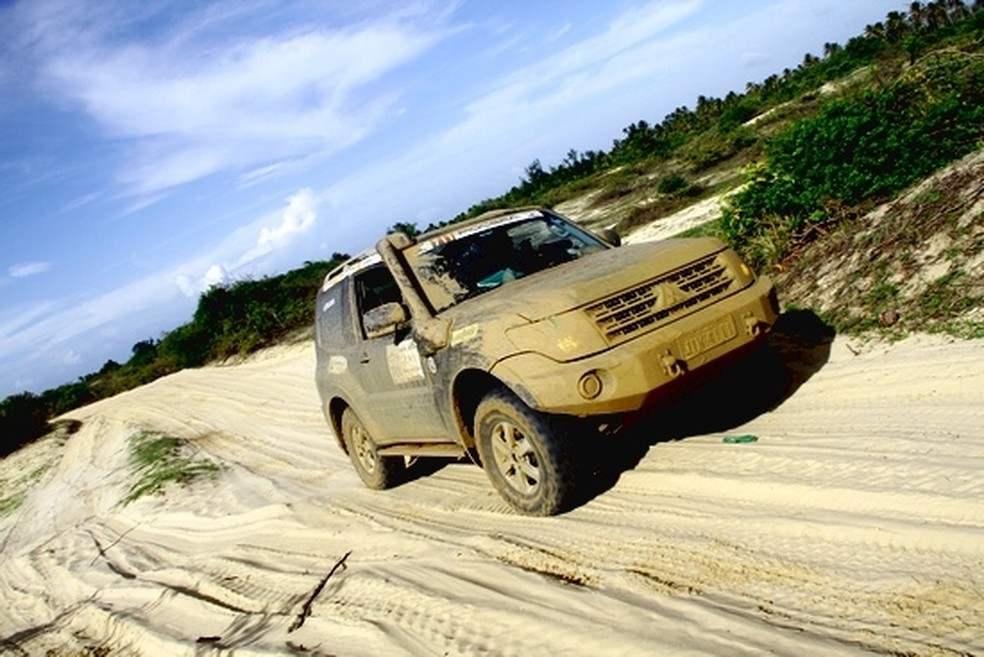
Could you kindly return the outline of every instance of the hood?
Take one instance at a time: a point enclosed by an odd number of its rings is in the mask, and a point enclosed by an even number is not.
[[[542,320],[637,285],[660,274],[683,266],[703,256],[723,250],[725,246],[721,241],[713,238],[668,240],[630,245],[592,253],[581,258],[514,281],[472,299],[466,300],[441,314],[458,324],[514,316],[514,321],[505,322],[512,325]]]

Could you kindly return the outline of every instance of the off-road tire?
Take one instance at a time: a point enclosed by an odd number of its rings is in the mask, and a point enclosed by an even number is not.
[[[373,439],[355,413],[350,407],[343,411],[341,425],[345,447],[357,473],[367,487],[378,490],[392,487],[401,481],[405,471],[405,464],[403,456],[381,456]]]
[[[566,437],[565,424],[557,419],[532,409],[507,389],[496,389],[486,395],[477,408],[475,419],[475,432],[477,447],[485,472],[498,493],[517,510],[528,515],[547,516],[567,510],[575,487],[572,451]]]

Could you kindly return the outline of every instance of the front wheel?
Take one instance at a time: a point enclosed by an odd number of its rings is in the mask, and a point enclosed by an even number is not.
[[[530,515],[546,516],[555,514],[566,509],[570,502],[574,488],[574,469],[566,433],[560,420],[530,408],[508,390],[498,389],[488,394],[480,403],[476,411],[475,432],[478,451],[486,473],[497,492],[517,510]]]
[[[346,408],[342,415],[342,430],[344,443],[357,473],[367,487],[374,489],[384,489],[392,487],[398,483],[405,470],[404,460],[402,456],[381,456],[374,441],[352,409]]]

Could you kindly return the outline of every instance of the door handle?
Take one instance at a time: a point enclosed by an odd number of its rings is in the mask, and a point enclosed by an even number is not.
[[[363,352],[359,360],[360,364],[368,364],[370,361],[370,357],[368,353],[369,352]]]

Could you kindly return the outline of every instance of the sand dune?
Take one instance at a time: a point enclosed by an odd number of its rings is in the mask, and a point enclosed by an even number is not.
[[[71,414],[83,423],[19,508],[0,520],[0,653],[20,655],[110,645],[121,654],[170,655],[188,654],[453,655],[696,655],[984,654],[984,343],[918,336],[895,345],[825,342],[794,327],[778,330],[773,341],[792,383],[776,398],[757,392],[755,372],[747,368],[675,404],[598,451],[597,484],[584,504],[559,518],[525,518],[509,511],[474,464],[427,462],[419,477],[390,492],[364,489],[320,417],[313,381],[314,356],[311,344],[275,348],[244,364],[183,372]],[[127,437],[140,430],[160,431],[189,440],[197,456],[223,464],[219,477],[122,505],[134,477],[127,463]],[[55,459],[57,446],[43,443],[1,467],[27,468],[24,459]],[[321,580],[346,553],[348,558],[315,597],[300,629],[289,632]],[[740,402],[718,413],[707,410],[724,389],[747,389]],[[755,443],[725,444],[724,435],[756,435]]]

